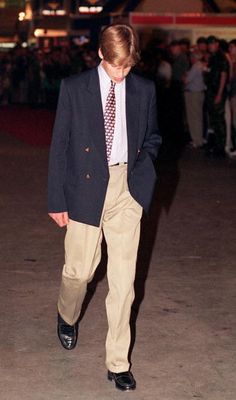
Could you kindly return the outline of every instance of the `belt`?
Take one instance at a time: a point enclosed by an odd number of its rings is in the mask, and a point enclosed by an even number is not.
[[[111,167],[122,165],[126,165],[128,163],[126,162],[118,162],[118,163],[111,165],[108,166]]]

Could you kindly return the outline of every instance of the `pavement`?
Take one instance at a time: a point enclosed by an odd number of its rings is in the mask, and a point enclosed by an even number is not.
[[[214,160],[205,158],[200,150],[187,149],[178,161],[163,159],[159,165],[159,181],[149,217],[143,219],[136,283],[136,297],[132,311],[132,371],[137,381],[137,390],[129,393],[120,393],[106,377],[104,346],[107,328],[104,302],[107,291],[107,282],[105,274],[106,253],[93,281],[89,286],[79,333],[78,346],[72,351],[66,351],[60,346],[56,333],[56,305],[63,259],[64,229],[59,228],[47,217],[46,194],[48,148],[36,148],[22,143],[3,132],[0,136],[0,180],[1,184],[0,209],[1,234],[0,239],[1,254],[0,275],[0,400],[189,400],[193,399],[216,400],[233,400],[236,396],[236,274],[235,270],[236,250],[235,242],[236,234],[235,204],[236,194],[236,160]]]

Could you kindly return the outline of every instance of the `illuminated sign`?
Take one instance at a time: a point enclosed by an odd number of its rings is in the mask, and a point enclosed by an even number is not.
[[[43,0],[43,7],[42,14],[46,16],[50,16],[51,15],[56,16],[54,15],[61,16],[62,16],[66,14],[66,12],[64,6],[64,0]]]
[[[68,31],[62,30],[44,29],[36,29],[34,32],[34,36],[37,37],[66,37],[68,35],[67,32]]]
[[[78,8],[79,13],[100,13],[103,9],[104,4],[105,6],[106,1],[104,0],[79,0],[77,4],[78,4],[77,10]]]
[[[64,10],[64,0],[43,0],[43,9],[46,10],[53,11],[60,10]]]
[[[64,10],[46,10],[48,9],[42,11],[43,16],[44,15],[55,15],[62,16],[66,14],[66,11]]]

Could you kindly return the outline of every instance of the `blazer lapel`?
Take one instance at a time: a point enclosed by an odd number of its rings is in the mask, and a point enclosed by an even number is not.
[[[107,170],[108,168],[106,153],[106,149],[105,134],[103,114],[101,95],[100,89],[99,78],[97,68],[94,68],[91,72],[90,79],[89,79],[87,88],[88,90],[88,103],[92,114],[88,121],[89,131],[92,137],[93,142],[96,148],[101,156],[103,162]]]
[[[128,147],[128,162],[129,170],[131,169],[136,159],[137,153],[138,143],[139,121],[140,114],[139,110],[140,106],[140,101],[137,90],[135,86],[134,81],[132,74],[129,74],[126,79],[126,117],[127,125]]]

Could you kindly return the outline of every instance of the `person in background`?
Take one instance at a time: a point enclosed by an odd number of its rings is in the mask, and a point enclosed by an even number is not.
[[[208,61],[209,56],[208,49],[207,38],[206,38],[202,36],[198,38],[196,44],[196,50],[200,52],[201,53],[201,57],[203,61]]]
[[[38,57],[39,52],[34,51],[33,50],[28,58],[28,101],[32,108],[38,107],[40,104],[41,86],[42,88],[41,76],[40,65]]]
[[[190,65],[190,61],[191,45],[191,41],[187,38],[183,38],[179,40],[179,44],[181,49],[182,54],[185,54],[187,57],[189,65]]]
[[[172,64],[172,78],[175,83],[177,83],[180,89],[183,89],[183,78],[185,74],[189,68],[189,61],[187,55],[183,51],[179,42],[179,41],[175,40],[170,43],[170,47],[169,47]]]
[[[234,39],[230,41],[229,46],[229,53],[231,61],[230,75],[229,84],[229,96],[231,109],[232,123],[232,147],[229,154],[231,156],[236,156],[236,39]]]
[[[10,54],[5,54],[0,52],[0,105],[6,105],[10,103],[11,97],[11,73],[12,71],[11,58]]]
[[[226,132],[225,151],[227,155],[230,155],[230,151],[232,147],[232,116],[230,103],[229,92],[229,81],[232,69],[232,63],[231,58],[229,52],[229,45],[227,41],[223,39],[222,38],[219,42],[219,47],[224,54],[228,62],[229,66],[229,72],[226,86],[227,90],[227,95],[225,103],[225,114]]]
[[[225,104],[227,97],[227,83],[229,71],[229,64],[227,59],[223,52],[219,47],[219,40],[214,36],[209,36],[207,41],[208,43],[208,50],[210,54],[208,62],[208,69],[206,75],[206,101],[210,127],[214,130],[214,141],[209,146],[207,150],[207,154],[217,157],[224,157],[225,155],[226,132],[225,115]]]
[[[172,77],[172,69],[171,65],[168,61],[164,59],[161,52],[159,52],[158,62],[157,64],[156,75],[155,79],[158,84],[161,84],[165,87],[169,87],[171,83]]]
[[[203,72],[205,68],[205,64],[202,60],[202,53],[195,51],[190,54],[191,67],[189,71],[187,72],[184,80],[185,84],[185,89],[184,93],[185,97],[185,105],[186,109],[187,121],[192,141],[191,142],[192,147],[196,148],[203,146],[203,109],[204,97],[205,85],[203,76]]]
[[[170,53],[170,61],[172,69],[172,75],[171,92],[172,98],[175,104],[173,123],[175,126],[176,133],[178,137],[179,144],[182,146],[186,144],[189,140],[186,130],[186,117],[184,97],[184,77],[189,68],[189,61],[187,56],[182,50],[179,41],[175,40],[170,43],[169,49]]]
[[[195,47],[196,51],[201,53],[201,58],[203,62],[208,63],[209,55],[207,42],[207,38],[203,36],[200,36],[197,40]],[[205,97],[203,107],[203,137],[204,145],[206,145],[208,136],[213,133],[213,131],[209,125],[209,121],[208,117],[206,101],[206,95]]]

